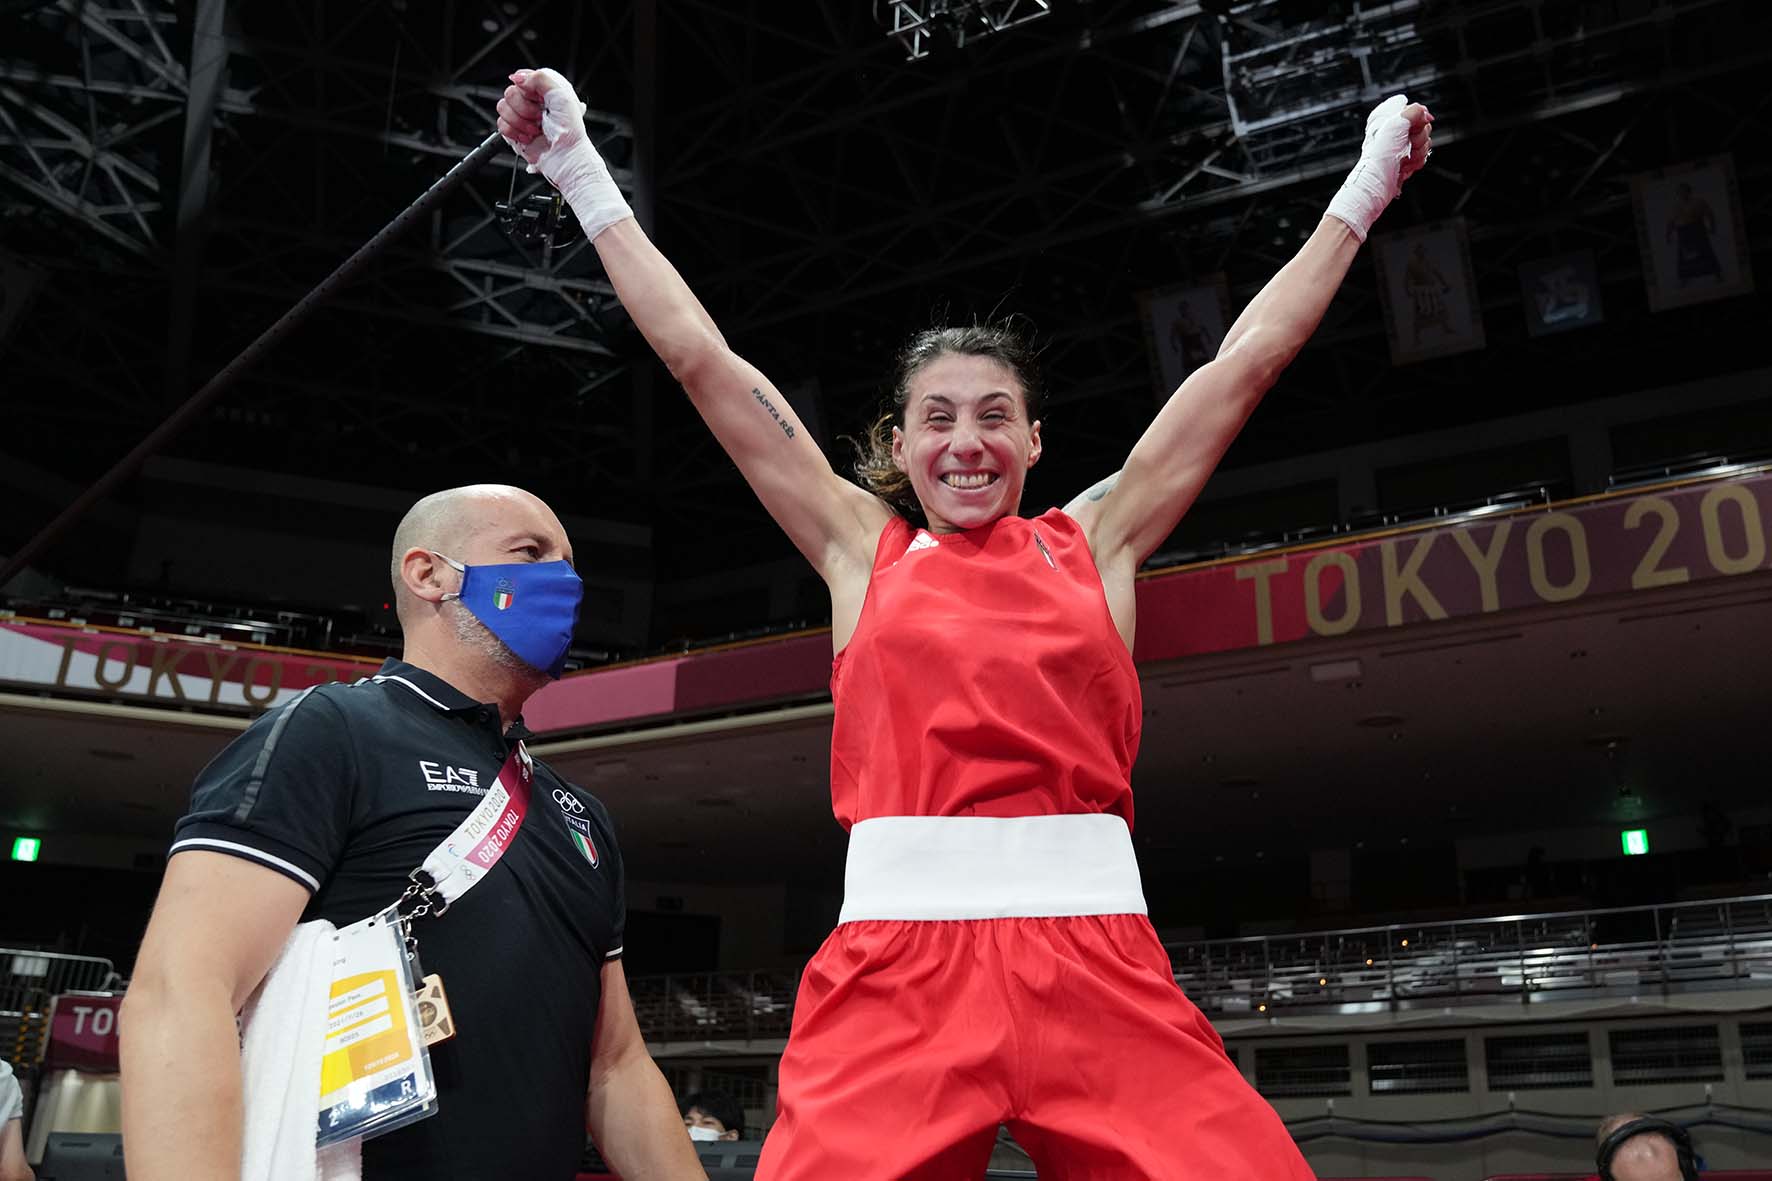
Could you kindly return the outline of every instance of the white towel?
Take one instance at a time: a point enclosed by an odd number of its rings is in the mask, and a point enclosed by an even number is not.
[[[361,1141],[357,1138],[316,1150],[322,1050],[330,987],[335,927],[327,921],[298,924],[259,988],[243,1009],[243,1122],[242,1181],[358,1181],[361,1175]]]

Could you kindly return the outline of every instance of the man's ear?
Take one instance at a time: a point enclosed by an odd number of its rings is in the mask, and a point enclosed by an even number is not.
[[[434,604],[440,603],[450,587],[446,583],[446,577],[455,573],[428,550],[421,547],[413,547],[406,551],[401,560],[401,577],[405,590],[416,599]]]

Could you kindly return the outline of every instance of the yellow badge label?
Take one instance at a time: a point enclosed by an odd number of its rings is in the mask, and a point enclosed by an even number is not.
[[[377,971],[335,979],[331,987],[322,1063],[321,1095],[329,1095],[382,1070],[410,1061],[412,1054],[398,976],[394,971]]]

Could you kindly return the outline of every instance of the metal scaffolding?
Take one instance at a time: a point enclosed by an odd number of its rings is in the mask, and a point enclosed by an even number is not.
[[[933,317],[1022,312],[1042,331],[1066,434],[1035,475],[1058,497],[1117,465],[1154,406],[1138,293],[1221,272],[1239,304],[1291,255],[1353,159],[1365,113],[1382,95],[1405,90],[1437,113],[1435,166],[1411,186],[1386,225],[1465,217],[1487,311],[1517,307],[1519,263],[1557,250],[1593,249],[1604,283],[1628,287],[1639,273],[1627,178],[1681,160],[1733,149],[1755,249],[1765,248],[1766,161],[1739,148],[1765,137],[1768,109],[1756,75],[1772,54],[1772,7],[1743,0],[1197,2],[1110,0],[972,4],[679,0],[667,5],[326,0],[318,5],[59,1],[8,15],[0,52],[0,248],[48,277],[3,346],[8,373],[78,395],[28,407],[29,424],[70,434],[69,478],[127,448],[176,391],[186,391],[484,133],[505,73],[521,64],[554,64],[582,87],[594,135],[623,186],[655,206],[655,236],[732,341],[783,386],[816,382],[834,436],[867,419],[895,343]],[[782,552],[731,469],[650,359],[585,245],[524,250],[497,231],[494,203],[540,189],[536,177],[505,171],[481,180],[341,298],[330,318],[191,437],[191,455],[252,453],[294,471],[424,486],[437,459],[523,461],[525,479],[655,523],[715,564]],[[1499,326],[1484,353],[1398,371],[1389,362],[1370,268],[1357,266],[1320,333],[1247,430],[1239,454],[1268,459],[1395,430],[1452,425],[1490,374],[1483,413],[1526,407],[1534,396],[1503,376],[1528,365],[1549,390],[1642,380],[1682,349],[1713,365],[1749,336],[1755,300],[1645,323],[1639,301],[1619,300],[1584,358]]]
[[[933,48],[945,43],[959,50],[982,38],[1051,15],[1052,0],[884,0],[884,11],[878,14],[889,35],[906,50],[906,61],[927,57]]]

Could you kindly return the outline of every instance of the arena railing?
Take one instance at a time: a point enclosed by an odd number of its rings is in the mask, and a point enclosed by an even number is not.
[[[1619,468],[1608,476],[1607,490],[1612,491],[1677,480],[1724,478],[1762,468],[1772,460],[1772,449],[1725,453],[1704,451]]]
[[[1333,540],[1355,540],[1364,534],[1422,525],[1449,525],[1495,513],[1548,505],[1570,492],[1565,480],[1533,480],[1487,496],[1404,508],[1362,511],[1335,523],[1270,530],[1251,531],[1233,539],[1218,538],[1177,549],[1162,550],[1148,558],[1141,570],[1147,572],[1244,556],[1267,550]]]
[[[781,1039],[788,1035],[798,973],[724,972],[633,977],[628,983],[639,1025],[650,1042]]]
[[[1237,1015],[1304,1009],[1373,1010],[1517,1000],[1524,1004],[1553,997],[1740,987],[1772,987],[1772,894],[1720,900],[1346,929],[1168,944],[1177,980],[1196,1004],[1209,1013]]]
[[[1718,900],[1366,927],[1166,944],[1177,981],[1199,1008],[1220,1019],[1303,1011],[1352,1012],[1505,1002],[1526,1003],[1593,996],[1772,986],[1772,893]],[[797,981],[794,973],[715,972],[631,977],[629,984],[641,1028],[652,1043],[773,1040],[787,1037]]]
[[[134,631],[150,635],[254,645],[308,652],[332,652],[373,659],[399,655],[404,645],[397,626],[342,608],[332,614],[276,608],[149,596],[133,592],[114,592],[70,588],[55,594],[0,598],[0,620]],[[633,657],[635,653],[582,646],[572,648],[567,664],[569,670],[594,667]]]
[[[107,959],[0,946],[0,1057],[16,1065],[33,1064],[42,1056],[43,1042],[47,1034],[50,1003],[55,996],[74,991],[102,991],[119,980],[113,962]]]
[[[170,635],[319,650],[334,648],[336,618],[317,612],[139,592],[68,587],[56,594],[10,597],[5,605],[11,614],[52,621],[136,629]]]

